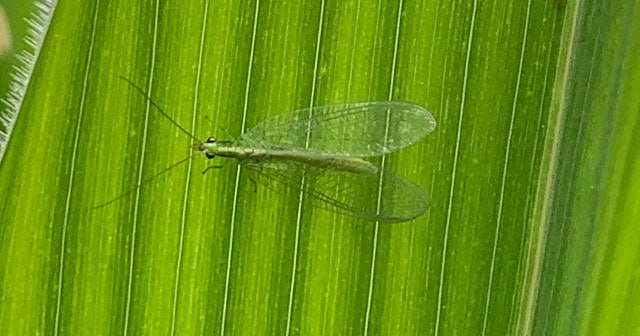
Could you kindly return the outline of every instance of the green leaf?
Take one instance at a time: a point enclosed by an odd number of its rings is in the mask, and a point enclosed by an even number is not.
[[[640,328],[634,289],[637,285],[640,176],[639,136],[640,88],[640,6],[637,1],[575,2],[536,0],[516,2],[326,1],[71,1],[4,5],[14,42],[12,54],[0,60],[0,195],[0,323],[7,334],[280,334],[310,335],[427,334],[498,335],[637,334]],[[212,162],[225,167],[200,174],[210,164],[200,155],[158,176],[167,167],[192,154],[190,140],[119,76],[140,85],[165,112],[196,137],[234,138],[268,117],[297,108],[356,101],[405,100],[424,106],[436,117],[438,127],[425,141],[376,162],[422,186],[432,197],[428,214],[406,223],[378,224],[324,210],[300,199],[298,191],[279,193],[253,183],[233,160]]]

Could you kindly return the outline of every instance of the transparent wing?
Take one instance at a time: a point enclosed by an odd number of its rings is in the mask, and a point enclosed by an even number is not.
[[[376,156],[393,152],[418,142],[433,130],[436,124],[432,115],[423,107],[407,102],[367,102],[330,105],[296,110],[275,116],[260,123],[243,134],[239,144],[256,148],[302,150],[339,156],[358,157]]]
[[[280,162],[254,163],[242,164],[254,177],[263,184],[275,189],[284,188],[296,190],[301,187],[302,176],[306,176],[305,189],[306,196],[319,202],[314,205],[363,218],[385,222],[399,222],[413,219],[423,214],[428,208],[429,197],[423,189],[411,182],[386,170],[382,172],[382,185],[380,207],[378,211],[378,202],[380,173],[358,173],[330,170],[289,161]]]

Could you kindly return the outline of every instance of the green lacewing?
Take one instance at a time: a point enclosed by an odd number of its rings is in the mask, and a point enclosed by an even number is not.
[[[302,190],[306,196],[319,201],[319,206],[365,219],[384,222],[400,222],[413,219],[426,212],[429,202],[428,194],[416,184],[387,170],[382,169],[365,159],[392,153],[416,143],[432,132],[436,125],[434,117],[424,108],[412,103],[400,101],[380,101],[336,104],[295,110],[266,119],[242,134],[238,140],[221,141],[211,137],[202,142],[171,118],[139,87],[128,79],[121,77],[144,95],[162,115],[195,141],[194,148],[211,160],[217,157],[234,158],[248,173],[261,180],[266,178],[269,185],[273,184],[291,190]],[[186,159],[173,165],[161,173],[187,160]]]

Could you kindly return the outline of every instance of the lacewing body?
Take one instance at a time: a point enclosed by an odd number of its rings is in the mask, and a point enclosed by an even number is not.
[[[237,141],[217,141],[213,137],[194,145],[210,159],[218,156],[238,159],[240,164],[258,177],[265,177],[290,188],[302,188],[307,195],[321,201],[330,208],[359,217],[386,222],[399,222],[416,218],[427,210],[429,198],[425,191],[413,183],[391,172],[381,169],[363,158],[379,156],[391,153],[418,142],[435,128],[435,120],[429,112],[417,104],[395,101],[381,101],[330,105],[296,110],[267,119],[247,131]]]
[[[420,141],[436,127],[435,118],[424,108],[416,104],[399,101],[384,101],[338,104],[301,109],[274,116],[258,124],[233,141],[218,141],[210,136],[205,142],[198,139],[169,116],[139,87],[126,78],[120,77],[145,96],[162,115],[195,141],[194,147],[208,158],[223,157],[234,158],[258,179],[267,179],[269,183],[284,187],[290,190],[302,190],[307,196],[320,201],[321,206],[358,217],[381,222],[400,222],[414,219],[427,211],[429,200],[427,193],[417,185],[389,171],[381,169],[365,159],[395,152]],[[186,158],[151,177],[152,179],[187,160]],[[110,204],[119,197],[97,207]]]

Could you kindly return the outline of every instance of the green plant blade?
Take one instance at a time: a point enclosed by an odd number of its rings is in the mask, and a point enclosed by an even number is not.
[[[634,333],[637,329],[634,295],[637,253],[638,137],[638,27],[640,6],[634,1],[593,2],[531,1],[508,3],[425,1],[364,2],[358,1],[70,1],[58,3],[32,75],[21,80],[26,90],[0,164],[0,323],[7,334],[282,334],[286,335],[349,334],[482,334],[486,335]],[[191,154],[193,142],[155,110],[153,104],[122,81],[120,75],[141,86],[170,117],[199,138],[233,138],[270,117],[291,110],[338,103],[395,100],[414,102],[432,112],[439,127],[423,142],[374,162],[428,191],[432,203],[426,215],[402,224],[374,224],[312,206],[297,192],[278,192],[254,186],[246,171],[232,163],[201,175],[209,163],[200,155],[155,178],[148,179]],[[1,97],[11,94],[8,71],[0,73]],[[15,51],[24,43],[26,29],[12,28]],[[12,26],[29,15],[5,6]],[[92,207],[122,195],[118,201],[97,210]],[[363,131],[367,124],[349,126]]]

